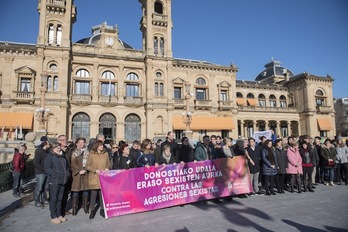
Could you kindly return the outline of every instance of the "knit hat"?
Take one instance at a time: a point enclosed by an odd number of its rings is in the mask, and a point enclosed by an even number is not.
[[[45,141],[49,141],[48,140],[47,136],[42,136],[40,139],[41,142]]]

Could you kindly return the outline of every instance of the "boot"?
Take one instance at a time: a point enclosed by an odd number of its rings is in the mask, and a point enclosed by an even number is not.
[[[75,195],[72,199],[72,215],[75,216],[77,215],[78,209],[78,200],[79,202],[78,195],[76,198]]]
[[[88,200],[89,200],[88,196],[85,196],[84,194],[83,199],[83,206],[85,214],[88,214],[89,213],[89,209]]]
[[[91,208],[90,213],[89,219],[94,219],[96,213],[96,209],[95,208]]]
[[[105,213],[104,209],[100,209],[100,217],[101,215],[104,219],[105,217]]]

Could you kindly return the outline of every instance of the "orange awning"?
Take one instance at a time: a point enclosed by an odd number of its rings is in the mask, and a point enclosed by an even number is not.
[[[247,104],[246,105],[246,100],[243,98],[236,98],[236,101],[237,105],[246,106]]]
[[[232,117],[210,117],[198,116],[194,116],[193,115],[192,120],[190,127],[191,130],[231,130],[235,128]],[[185,130],[186,126],[183,122],[182,116],[174,116],[173,119],[173,130]]]
[[[327,131],[332,130],[332,128],[331,119],[329,118],[318,118],[317,121],[318,125],[320,130]]]
[[[11,127],[14,128],[22,126],[23,129],[32,129],[33,121],[33,113],[29,112],[0,112],[0,129],[3,127],[10,129]]]
[[[252,98],[248,98],[247,101],[250,106],[257,106],[258,105],[258,101],[257,100]]]

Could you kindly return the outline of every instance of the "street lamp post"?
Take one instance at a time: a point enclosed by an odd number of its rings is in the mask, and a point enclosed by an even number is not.
[[[185,125],[185,136],[189,138],[190,139],[192,139],[192,133],[193,133],[190,128],[190,127],[192,120],[192,114],[189,110],[189,106],[190,100],[192,97],[190,91],[190,84],[189,82],[185,82],[185,89],[186,95],[185,93],[186,108],[186,112],[181,114],[183,115],[183,122]]]
[[[45,95],[47,91],[47,75],[43,74],[41,76],[41,85],[40,89],[41,95],[41,101],[40,108],[37,108],[36,111],[36,116],[39,123],[39,127],[37,132],[46,134],[46,122],[48,122],[50,109],[46,108],[45,107]]]

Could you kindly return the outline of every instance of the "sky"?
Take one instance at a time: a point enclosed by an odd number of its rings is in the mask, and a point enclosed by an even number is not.
[[[172,38],[173,54],[175,58],[202,60],[222,65],[235,64],[239,69],[237,76],[237,80],[254,80],[257,75],[264,70],[264,65],[273,59],[281,62],[281,65],[289,69],[296,74],[306,72],[319,76],[331,75],[335,80],[333,87],[333,98],[348,97],[347,87],[348,73],[348,1],[344,0],[216,0],[172,0],[172,15],[173,25]],[[74,0],[77,7],[77,20],[73,26],[72,42],[91,36],[91,27],[106,21],[108,25],[118,25],[120,39],[126,42],[136,49],[141,49],[142,43],[142,35],[140,31],[141,5],[138,0]],[[37,39],[39,16],[37,9],[38,0],[0,0],[0,41],[31,43],[35,44]]]

